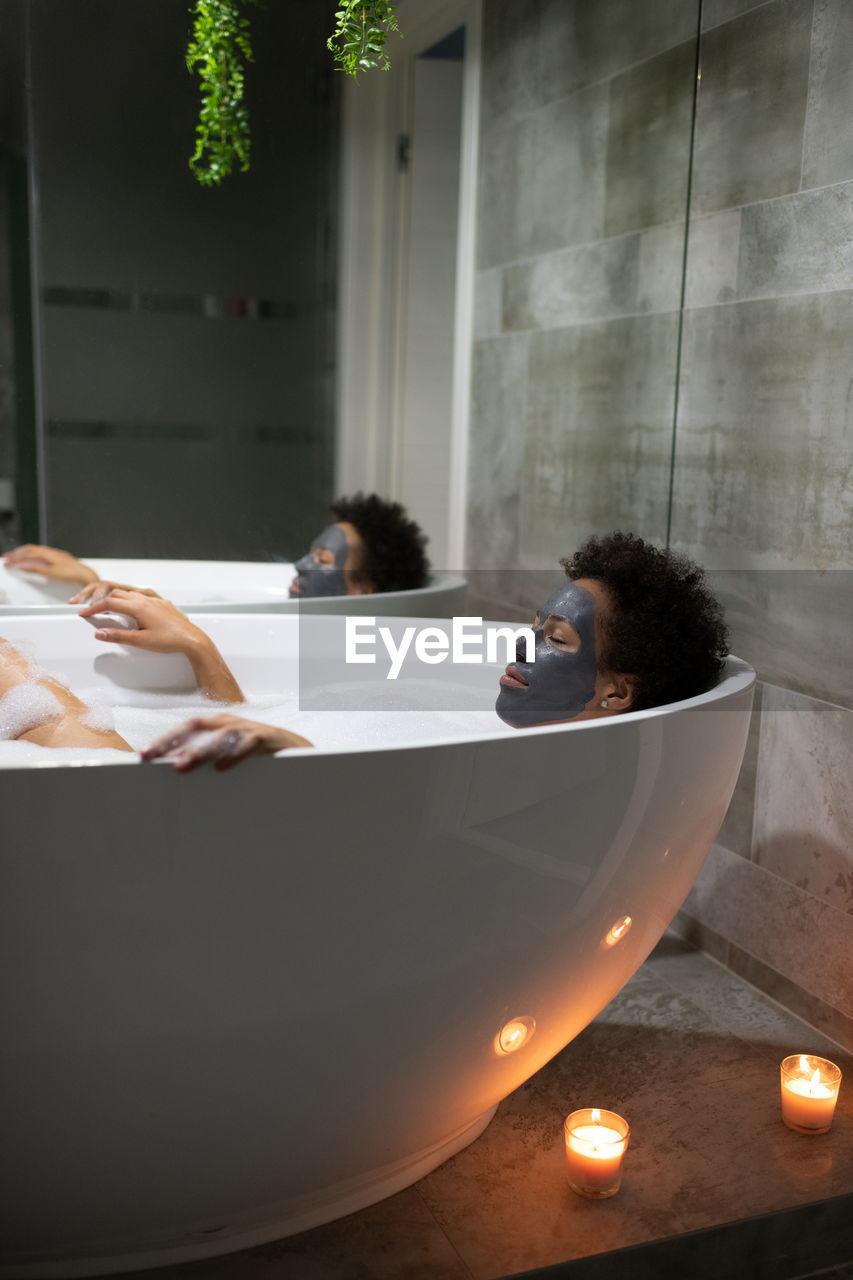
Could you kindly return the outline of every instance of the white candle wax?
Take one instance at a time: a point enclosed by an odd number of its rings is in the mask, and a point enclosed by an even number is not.
[[[566,1155],[570,1182],[574,1189],[595,1196],[611,1195],[618,1189],[621,1178],[621,1164],[628,1141],[627,1125],[619,1117],[613,1116],[613,1120],[621,1122],[623,1129],[617,1129],[606,1123],[591,1122],[589,1110],[575,1113],[567,1120],[565,1131]],[[610,1118],[610,1113],[604,1112],[605,1119]]]
[[[800,1130],[819,1132],[827,1130],[831,1125],[835,1109],[840,1081],[840,1073],[835,1065],[825,1060],[812,1057],[793,1055],[782,1064],[781,1095],[783,1120],[790,1127]]]

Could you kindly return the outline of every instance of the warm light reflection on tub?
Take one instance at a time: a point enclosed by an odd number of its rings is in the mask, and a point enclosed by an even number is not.
[[[535,1031],[536,1024],[534,1018],[529,1016],[522,1016],[514,1018],[505,1024],[496,1037],[494,1044],[495,1052],[501,1057],[515,1052],[528,1043]]]
[[[628,914],[615,921],[602,940],[602,945],[606,947],[611,947],[623,939],[631,928],[632,923],[632,919]]]

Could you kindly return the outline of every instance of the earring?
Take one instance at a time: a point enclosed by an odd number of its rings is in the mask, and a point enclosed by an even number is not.
[[[600,704],[601,706],[606,708],[608,704],[607,699],[603,699]]]

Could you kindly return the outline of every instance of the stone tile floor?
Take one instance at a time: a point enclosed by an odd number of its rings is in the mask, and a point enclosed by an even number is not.
[[[502,1103],[492,1124],[474,1144],[407,1190],[362,1212],[282,1241],[216,1259],[135,1274],[138,1280],[491,1280],[697,1230],[853,1193],[853,1058],[707,957],[668,934],[635,976],[594,1022],[534,1077]],[[625,1115],[632,1129],[622,1188],[617,1197],[596,1203],[580,1198],[566,1186],[561,1123],[569,1110],[597,1104]],[[821,1053],[839,1064],[845,1075],[833,1128],[828,1135],[805,1137],[788,1130],[780,1120],[778,1064],[784,1055],[801,1051]],[[730,1275],[757,1276],[765,1271],[748,1268]],[[826,1275],[847,1275],[839,1261]]]

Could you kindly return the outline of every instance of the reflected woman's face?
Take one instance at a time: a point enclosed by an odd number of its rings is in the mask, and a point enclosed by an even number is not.
[[[364,546],[363,541],[354,526],[348,523],[342,522],[328,526],[313,540],[309,552],[295,563],[297,576],[291,584],[289,590],[291,598],[334,596],[358,593],[364,589],[358,585],[357,570],[363,558]]]
[[[517,728],[570,720],[581,714],[595,696],[597,673],[595,625],[596,597],[579,582],[568,581],[544,603],[534,619],[535,655],[533,663],[519,659],[509,666],[500,680],[501,687],[495,706],[497,714],[507,723]]]

